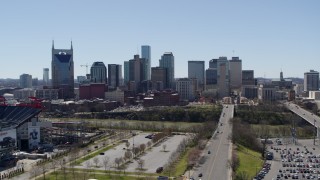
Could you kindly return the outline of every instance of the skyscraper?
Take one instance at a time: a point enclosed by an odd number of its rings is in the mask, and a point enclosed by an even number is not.
[[[152,67],[151,70],[151,80],[153,84],[154,88],[154,89],[159,90],[163,90],[164,84],[166,83],[167,79],[167,71],[166,73],[167,69],[166,68],[156,67]]]
[[[129,81],[129,61],[124,61],[124,83],[126,86]]]
[[[242,82],[242,60],[237,57],[231,57],[233,58],[229,61],[230,79],[230,87],[235,89],[240,88],[241,88]]]
[[[107,69],[104,63],[102,62],[94,62],[92,66],[91,67],[90,72],[91,78],[91,82],[98,83],[106,83],[107,79]]]
[[[49,84],[49,68],[43,68],[43,84],[44,86],[48,86]]]
[[[59,98],[63,98],[65,99],[70,98],[74,98],[74,69],[73,54],[73,50],[72,41],[71,44],[71,49],[55,49],[54,47],[54,43],[53,41],[52,50],[52,63],[51,61],[52,69],[52,85],[54,89],[60,89],[59,94]]]
[[[144,67],[144,77],[147,78],[142,80],[150,80],[151,78],[151,72],[150,74],[151,68],[151,47],[148,45],[145,45],[141,46],[141,58],[144,58],[145,60],[143,65]]]
[[[217,78],[218,92],[218,96],[221,98],[227,96],[229,96],[230,88],[230,79],[229,66],[229,62],[227,59],[227,57],[219,57],[219,59],[217,61]]]
[[[28,74],[23,74],[21,75],[20,76],[19,87],[22,88],[32,88],[32,76]]]
[[[254,70],[242,70],[242,85],[255,85],[254,72]]]
[[[198,85],[200,89],[204,90],[205,86],[205,61],[188,61],[188,78],[196,78],[197,80]]]
[[[141,58],[140,59],[139,55],[134,55],[134,59],[129,60],[129,81],[135,81],[136,83],[140,83],[142,80],[143,72],[142,67],[143,69]]]
[[[209,61],[209,67],[206,71],[206,88],[209,89],[213,89],[213,86],[217,84],[218,68],[217,69],[218,65],[217,66],[218,62],[218,59],[213,59]]]
[[[304,75],[304,91],[318,91],[319,89],[319,72],[312,70],[309,71],[311,72],[305,72]]]
[[[165,87],[168,88],[173,88],[174,86],[174,57],[172,52],[165,52],[161,57],[161,59],[159,61],[159,67],[166,68],[167,70],[167,82],[165,83]]]
[[[122,66],[118,64],[108,64],[108,85],[110,88],[114,88],[119,87],[122,83],[121,84],[122,78]]]

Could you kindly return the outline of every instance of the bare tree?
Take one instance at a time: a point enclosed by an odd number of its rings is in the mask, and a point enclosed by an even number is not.
[[[63,172],[64,179],[66,180],[66,159],[65,158],[61,158],[60,160],[59,158],[59,165],[61,169]]]
[[[130,161],[132,157],[132,152],[130,151],[126,151],[124,155],[124,157]]]
[[[41,169],[41,170],[43,177],[44,180],[47,179],[45,177],[46,171],[47,173],[48,168],[47,164],[43,164],[38,167]]]
[[[75,161],[79,155],[79,151],[77,149],[75,150],[70,152],[70,157],[69,155],[70,159],[70,166],[72,171],[73,179],[76,179],[75,174],[75,170],[74,165],[75,167]]]
[[[152,143],[151,141],[148,141],[147,144],[148,147],[151,147]]]
[[[98,167],[99,161],[98,157],[94,157],[93,160],[93,164],[94,162],[96,169]]]
[[[164,152],[166,152],[166,148],[167,146],[168,145],[164,144],[162,146]]]
[[[53,160],[51,164],[51,168],[52,168],[54,172],[55,178],[57,180],[57,177],[58,173],[56,172],[56,168],[58,164],[58,161],[57,160]]]
[[[32,166],[32,168],[30,172],[32,177],[34,177],[35,180],[40,171],[39,167],[37,165],[33,165],[35,166]]]
[[[130,142],[126,142],[126,144],[125,144],[127,148],[128,149],[130,145]]]
[[[90,162],[89,160],[85,162],[85,166],[87,170],[89,176],[90,176],[91,164],[91,160]]]
[[[120,156],[120,158],[115,158],[115,165],[116,163],[118,170],[120,168],[120,164],[121,164],[123,160]]]
[[[138,161],[137,159],[138,164],[138,168],[141,170],[143,170],[144,164],[145,166],[145,161],[143,159],[139,159]]]
[[[141,151],[144,152],[146,148],[146,145],[144,144],[140,144],[140,146],[139,146]]]
[[[106,171],[109,161],[109,157],[105,156],[102,161],[103,164],[106,172],[108,171]]]
[[[135,157],[139,154],[140,150],[140,148],[139,147],[135,147],[133,150],[133,153]]]

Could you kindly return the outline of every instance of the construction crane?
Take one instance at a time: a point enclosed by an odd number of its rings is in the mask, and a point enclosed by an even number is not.
[[[88,66],[90,65],[86,64],[84,65],[79,65],[82,67],[86,67],[86,74],[88,74]]]

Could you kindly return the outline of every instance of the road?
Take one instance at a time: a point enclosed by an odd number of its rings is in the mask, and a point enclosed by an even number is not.
[[[320,125],[320,117],[319,117],[308,111],[304,109],[293,103],[285,102],[287,103],[284,103],[285,106],[294,113],[296,114],[307,121],[312,125],[318,128]]]
[[[230,137],[232,133],[232,124],[228,123],[230,119],[233,118],[234,110],[234,105],[224,105],[220,118],[218,127],[215,133],[208,143],[206,149],[204,150],[204,154],[205,162],[194,169],[193,177],[196,179],[208,179],[213,180],[217,179],[226,180],[231,179],[231,168],[228,167],[228,160],[231,159],[232,149],[232,143]],[[198,177],[200,173],[202,173],[202,177]],[[208,151],[212,152],[209,155]]]

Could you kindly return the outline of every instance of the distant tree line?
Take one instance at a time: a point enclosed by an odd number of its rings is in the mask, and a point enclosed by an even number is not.
[[[80,118],[86,118],[107,119],[124,119],[131,120],[154,121],[174,121],[195,122],[218,121],[221,113],[221,107],[217,106],[213,106],[210,108],[194,108],[174,107],[148,110],[144,111],[124,112],[106,112],[83,114],[76,114]]]

